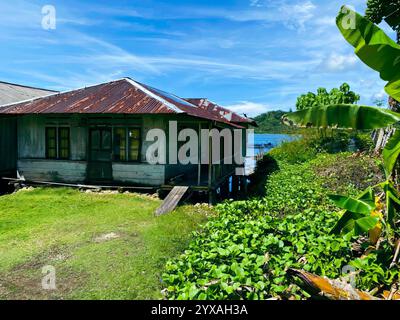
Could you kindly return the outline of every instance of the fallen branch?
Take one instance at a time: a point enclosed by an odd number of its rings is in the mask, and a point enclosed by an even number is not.
[[[330,300],[382,300],[380,299],[369,294],[370,293],[363,292],[354,288],[349,284],[345,282],[338,280],[332,280],[325,277],[320,277],[307,272],[302,270],[293,269],[289,269],[288,274],[293,277],[298,277],[302,282],[302,288],[309,293],[314,296],[318,295],[319,296],[325,297]]]

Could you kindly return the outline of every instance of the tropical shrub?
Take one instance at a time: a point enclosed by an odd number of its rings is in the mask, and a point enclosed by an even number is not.
[[[245,201],[227,202],[217,206],[218,215],[208,222],[201,232],[195,233],[188,249],[178,258],[168,262],[163,277],[168,299],[262,299],[277,297],[284,299],[304,299],[310,296],[293,282],[287,275],[287,268],[299,268],[324,276],[335,278],[342,276],[342,267],[352,265],[359,274],[356,281],[360,289],[374,289],[377,282],[389,285],[393,277],[400,274],[381,266],[380,261],[381,255],[371,256],[367,263],[358,259],[352,249],[351,240],[329,233],[339,218],[334,212],[334,208],[328,198],[329,189],[323,186],[325,178],[314,174],[315,169],[321,167],[331,167],[350,155],[337,155],[320,155],[315,159],[300,165],[291,165],[284,162],[279,163],[281,170],[272,174],[266,186],[267,194],[264,198]],[[352,194],[357,194],[357,190],[351,189]]]
[[[361,133],[342,130],[331,130],[322,132],[312,131],[303,131],[298,132],[301,133],[301,138],[294,141],[282,143],[279,148],[276,148],[270,151],[270,155],[274,157],[275,159],[293,164],[305,162],[315,158],[320,153],[336,153],[349,151],[369,151],[371,148],[373,143],[369,134],[365,133]],[[352,140],[354,144],[353,150],[352,149],[351,145]]]
[[[283,142],[279,148],[276,148],[270,151],[270,155],[277,160],[284,161],[291,164],[302,163],[314,159],[318,152],[318,138],[316,135],[312,135],[307,134],[300,139],[290,142]]]
[[[302,110],[313,107],[317,106],[335,104],[356,104],[360,100],[360,96],[354,92],[350,90],[350,86],[346,83],[344,83],[338,88],[333,88],[329,93],[326,88],[319,88],[316,94],[311,92],[302,95],[297,99],[296,106],[296,110]]]
[[[338,196],[331,196],[332,201],[343,210],[341,218],[331,233],[341,234],[348,238],[368,234],[370,242],[378,251],[383,241],[387,245],[400,248],[400,244],[397,240],[400,234],[399,221],[400,196],[393,181],[393,170],[400,154],[400,133],[398,129],[383,151],[383,164],[387,180],[367,189],[356,197]],[[400,100],[400,46],[393,41],[378,27],[362,16],[343,6],[338,16],[337,21],[338,27],[348,42],[355,47],[357,56],[370,67],[380,73],[382,79],[388,82],[385,88],[387,93],[397,100]],[[400,121],[400,114],[391,111],[373,107],[339,104],[338,105],[320,106],[289,114],[285,118],[286,123],[309,127],[326,128],[333,127],[359,129],[375,129],[392,125]],[[396,250],[391,267],[398,262],[398,250]],[[348,23],[349,17],[354,19],[354,25]]]
[[[371,133],[363,133],[361,132],[356,134],[352,137],[354,140],[356,149],[359,151],[366,152],[372,151],[374,147],[374,143],[371,137]]]

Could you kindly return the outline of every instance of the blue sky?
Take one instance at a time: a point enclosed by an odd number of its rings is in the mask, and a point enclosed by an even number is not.
[[[331,88],[347,81],[354,90],[362,95],[362,103],[370,104],[378,98],[385,98],[383,90],[384,84],[376,73],[365,66],[354,56],[353,50],[344,40],[335,26],[335,17],[342,4],[352,5],[360,12],[364,12],[366,0],[350,0],[346,3],[334,0],[224,0],[212,1],[174,0],[156,1],[152,0],[112,1],[12,1],[0,0],[0,43],[0,80],[60,90],[66,90],[129,76],[137,80],[183,97],[204,97],[242,113],[254,115],[270,110],[294,108],[297,95],[322,87]],[[42,28],[42,7],[49,4],[56,8],[56,30],[46,30]],[[386,25],[381,25],[390,35],[395,36]]]

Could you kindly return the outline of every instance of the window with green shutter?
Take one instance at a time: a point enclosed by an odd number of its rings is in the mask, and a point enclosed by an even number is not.
[[[70,129],[68,128],[60,127],[62,128],[58,128],[59,134],[58,133],[59,147],[59,154],[58,158],[61,159],[69,159],[70,155]]]
[[[57,128],[53,127],[49,128],[46,128],[46,158],[51,159],[56,159],[57,157]]]
[[[114,161],[129,162],[136,162],[140,161],[141,135],[140,128],[133,128],[115,127],[113,133],[114,138],[113,141]]]
[[[46,127],[46,158],[51,159],[61,159],[65,160],[70,158],[70,129],[66,127]]]
[[[128,131],[129,155],[129,161],[139,161],[140,153],[140,143],[141,139],[140,134],[140,130],[141,129],[138,128],[134,129],[129,129]]]

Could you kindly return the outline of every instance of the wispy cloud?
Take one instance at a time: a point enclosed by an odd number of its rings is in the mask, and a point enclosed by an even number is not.
[[[248,116],[253,117],[266,112],[270,111],[274,109],[269,106],[265,104],[252,102],[248,101],[242,101],[236,104],[228,105],[226,107],[235,112],[241,114],[245,114]]]
[[[0,41],[2,48],[0,55],[0,79],[63,90],[129,76],[183,96],[207,96],[212,100],[225,104],[240,112],[252,115],[272,109],[293,107],[297,96],[308,91],[314,91],[321,86],[331,88],[348,81],[354,90],[362,94],[363,102],[369,103],[382,94],[383,82],[379,80],[379,75],[363,66],[354,55],[353,50],[343,39],[335,25],[335,17],[342,3],[338,0],[251,0],[236,2],[222,0],[218,3],[205,0],[199,4],[174,0],[165,1],[125,2],[125,7],[119,2],[71,1],[67,3],[54,0],[57,11],[57,29],[52,31],[41,30],[41,3],[34,1],[16,0],[12,3],[4,1],[0,4]],[[355,0],[351,3],[359,7],[365,0]]]
[[[337,72],[348,71],[355,68],[359,62],[358,58],[353,54],[343,55],[336,53],[331,53],[327,58],[323,60],[320,66],[322,69],[328,71],[333,72]]]

